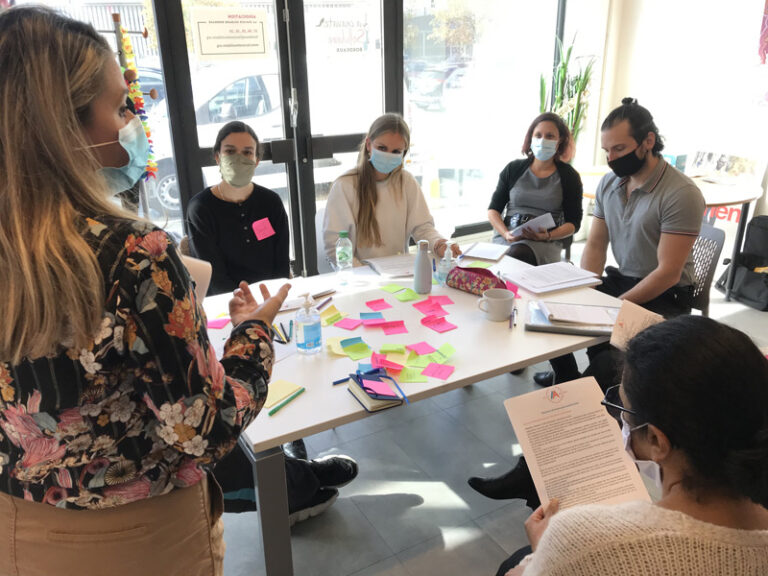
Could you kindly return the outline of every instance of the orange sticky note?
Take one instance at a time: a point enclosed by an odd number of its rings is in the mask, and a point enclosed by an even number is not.
[[[272,236],[276,234],[268,218],[264,218],[253,222],[252,227],[254,233],[259,241],[263,240]]]

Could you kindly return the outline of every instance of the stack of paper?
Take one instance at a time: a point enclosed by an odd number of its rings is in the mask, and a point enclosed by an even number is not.
[[[467,250],[462,253],[462,258],[473,258],[497,261],[503,257],[509,248],[507,245],[482,242],[476,242],[470,246]]]
[[[532,299],[528,304],[528,314],[525,324],[526,330],[544,332],[592,336],[610,336],[619,311],[619,307],[584,305],[555,303],[549,302],[545,303]],[[550,307],[554,308],[565,320],[551,319]]]
[[[409,277],[413,276],[415,265],[415,255],[411,254],[402,254],[393,256],[365,259],[362,262],[368,265],[381,276],[389,277],[393,278],[398,277]]]
[[[579,286],[591,286],[600,284],[601,280],[596,274],[572,265],[566,262],[558,262],[556,263],[548,264],[515,271],[507,275],[509,279],[517,285],[532,293],[541,293]]]
[[[522,236],[523,230],[527,229],[535,232],[539,232],[539,229],[549,230],[555,227],[555,222],[550,212],[534,218],[519,226],[513,229],[511,232],[513,236]]]

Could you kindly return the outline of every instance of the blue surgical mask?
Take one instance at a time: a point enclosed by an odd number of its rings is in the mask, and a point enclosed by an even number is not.
[[[553,157],[557,151],[558,141],[554,140],[539,138],[533,138],[531,141],[531,150],[536,159],[542,161],[546,161]]]
[[[638,460],[631,447],[631,432],[648,425],[648,423],[632,428],[625,419],[622,412],[622,435],[625,449],[635,463],[643,479],[650,496],[653,501],[657,501],[661,499],[662,495],[662,481],[661,468],[658,463],[650,460]]]
[[[374,168],[379,172],[385,174],[389,174],[397,168],[402,165],[403,158],[402,154],[390,153],[384,152],[374,148],[371,150],[370,161]]]
[[[139,178],[144,174],[149,156],[149,143],[143,126],[139,117],[135,117],[119,130],[117,141],[100,144],[100,146],[117,142],[125,149],[129,157],[128,163],[120,167],[102,167],[100,171],[106,180],[112,193],[118,193],[132,188]]]

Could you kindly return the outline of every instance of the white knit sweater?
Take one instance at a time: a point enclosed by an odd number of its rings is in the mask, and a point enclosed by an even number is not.
[[[525,576],[545,575],[552,576],[646,576],[650,575],[689,576],[715,575],[722,576],[768,576],[768,531],[731,529],[700,521],[680,512],[667,510],[646,502],[633,502],[614,506],[593,505],[576,507],[555,514],[524,571]]]
[[[357,192],[355,188],[356,176],[347,174],[342,175],[333,184],[328,197],[323,226],[323,234],[324,248],[326,255],[331,261],[335,261],[335,247],[339,231],[347,230],[355,250],[354,255],[358,261],[368,258],[394,255],[407,252],[409,239],[413,237],[416,241],[424,239],[429,241],[430,250],[433,250],[435,242],[442,238],[434,226],[434,222],[424,197],[415,178],[409,172],[402,170],[402,194],[397,194],[390,177],[377,183],[377,203],[374,211],[383,243],[379,246],[361,246],[357,241],[356,219],[358,208]]]

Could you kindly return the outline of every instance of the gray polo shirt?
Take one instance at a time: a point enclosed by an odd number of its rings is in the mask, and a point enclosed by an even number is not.
[[[619,266],[619,272],[627,277],[644,278],[658,267],[657,249],[662,233],[698,236],[706,204],[701,192],[692,180],[667,163],[664,159],[660,159],[656,168],[645,183],[631,192],[628,199],[626,187],[629,178],[620,178],[611,172],[602,178],[597,189],[593,215],[606,221],[613,254]],[[689,253],[678,286],[688,286],[693,284],[695,279],[692,255]]]

